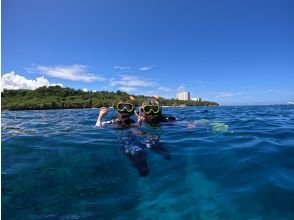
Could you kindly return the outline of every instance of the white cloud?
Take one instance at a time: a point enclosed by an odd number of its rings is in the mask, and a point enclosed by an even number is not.
[[[157,87],[158,90],[164,92],[169,92],[173,91],[169,88],[162,86]]]
[[[88,89],[86,88],[83,89],[84,92],[88,92]]]
[[[269,90],[265,90],[264,93],[269,93],[273,92],[273,89],[267,89]]]
[[[131,68],[127,66],[114,66],[113,68],[117,70],[128,70]]]
[[[40,87],[45,86],[53,86],[58,85],[63,87],[63,85],[61,84],[52,84],[43,76],[39,77],[34,80],[31,80],[27,79],[23,76],[21,76],[12,71],[12,72],[4,74],[1,79],[1,91],[3,91],[5,89],[17,90],[18,89],[24,89],[33,90]]]
[[[156,86],[159,84],[156,82],[154,82],[147,79],[142,79],[136,76],[124,75],[119,76],[119,79],[117,79],[113,78],[109,80],[112,87],[113,86],[117,86],[132,87],[149,87]]]
[[[185,88],[184,84],[182,84],[178,86],[177,91],[178,92],[180,92],[187,91],[186,86]]]
[[[141,67],[137,70],[143,71],[147,71],[152,69],[154,67],[152,66],[144,66],[142,67]]]
[[[162,97],[162,96],[158,94],[159,93],[153,90],[149,90],[151,91],[147,91],[142,95],[149,96],[158,96]]]
[[[229,92],[217,92],[216,94],[216,98],[218,98],[222,97],[222,98],[226,97],[230,97],[242,94],[239,92],[235,93]]]
[[[283,91],[282,90],[274,89],[269,89],[263,92],[266,93],[282,93]]]
[[[242,96],[239,98],[246,99],[252,99],[252,97],[248,96]]]
[[[167,87],[163,86],[161,86],[159,82],[155,80],[143,78],[138,76],[126,75],[120,75],[118,76],[110,79],[109,82],[111,87],[115,87],[115,89],[118,89],[127,92],[133,92],[136,94],[143,94],[147,95],[152,93],[152,95],[156,94],[161,96],[168,93],[172,92],[173,90]]]
[[[83,81],[87,82],[98,81],[103,81],[106,79],[105,78],[93,74],[88,72],[88,67],[84,65],[80,65],[76,64],[75,65],[65,66],[45,66],[39,65],[35,67],[29,68],[27,70],[32,73],[36,73],[43,74],[53,77],[58,78],[75,81]]]
[[[137,89],[134,87],[119,87],[119,90],[127,92],[133,92]]]
[[[94,92],[96,92],[96,90],[91,91]]]

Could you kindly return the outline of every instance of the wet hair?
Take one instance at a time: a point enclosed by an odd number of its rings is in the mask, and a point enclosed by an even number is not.
[[[119,102],[128,103],[132,100],[125,98],[120,98]]]
[[[155,105],[153,104],[158,105],[159,105],[161,109],[161,105],[160,100],[154,97],[153,97],[146,99],[142,104],[142,106],[149,105]]]

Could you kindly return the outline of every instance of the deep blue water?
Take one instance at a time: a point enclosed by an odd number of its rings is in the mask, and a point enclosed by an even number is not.
[[[158,127],[145,126],[128,129],[116,129],[111,126],[103,128],[92,127],[96,121],[98,110],[94,109],[2,112],[2,219],[210,219],[294,219],[294,106],[247,106],[245,107],[203,107],[165,108],[164,112],[177,117],[178,121]],[[147,160],[150,171],[148,177],[141,177],[122,150],[119,138],[129,134],[144,146],[144,138],[154,135],[160,137],[159,143],[171,156],[170,161],[151,149],[145,149],[147,153]]]

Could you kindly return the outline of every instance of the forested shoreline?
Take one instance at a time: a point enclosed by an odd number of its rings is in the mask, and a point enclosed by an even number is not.
[[[98,108],[104,106],[109,107],[113,106],[114,101],[119,99],[123,97],[129,98],[130,94],[120,91],[119,90],[115,92],[103,91],[92,92],[92,91],[85,92],[82,90],[77,90],[70,88],[64,88],[59,86],[55,86],[45,87],[46,86],[35,89],[37,90],[4,90],[1,94],[1,110],[34,110],[57,109],[84,108]],[[218,106],[218,103],[206,101],[185,101],[173,99],[168,99],[160,98],[161,102],[163,106],[178,106],[182,105],[191,106]],[[142,103],[148,96],[141,95],[137,96],[133,95],[135,98],[137,106],[142,104]]]

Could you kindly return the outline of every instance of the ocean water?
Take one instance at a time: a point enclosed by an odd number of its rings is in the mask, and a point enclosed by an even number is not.
[[[245,107],[202,107],[164,108],[164,113],[176,116],[177,121],[156,127],[144,126],[134,126],[129,129],[118,129],[112,126],[101,128],[94,127],[99,109],[58,110],[2,112],[2,219],[160,219],[267,219],[294,219],[294,106],[247,106]],[[132,137],[133,143],[145,149],[150,174],[145,177],[140,176],[122,149],[121,137]],[[151,136],[156,136],[159,140],[150,148],[146,148],[144,140]],[[153,149],[155,145],[159,145],[170,158]]]

